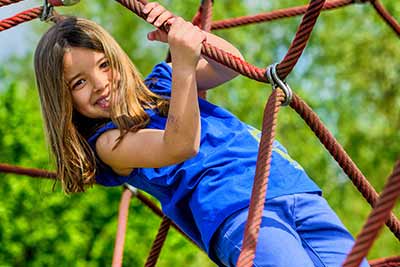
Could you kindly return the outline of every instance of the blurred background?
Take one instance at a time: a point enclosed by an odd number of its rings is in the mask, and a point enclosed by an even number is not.
[[[314,109],[379,193],[384,184],[400,154],[400,51],[399,38],[376,13],[370,4],[355,4],[338,10],[322,12],[304,54],[287,80],[293,90]],[[122,188],[105,188],[96,186],[85,193],[66,196],[58,184],[53,188],[53,182],[21,176],[0,174],[0,267],[17,266],[110,266],[117,226],[118,209]],[[0,162],[36,168],[55,170],[45,139],[34,75],[32,56],[39,38],[50,25],[37,20],[0,32]],[[290,153],[322,188],[325,197],[354,236],[360,231],[371,209],[367,203],[297,114],[291,108],[282,108],[279,115],[277,139],[286,146]],[[113,35],[145,76],[155,64],[165,59],[167,45],[147,41],[146,36],[152,27],[116,2],[104,0],[90,1],[85,0],[74,7],[55,8],[60,13],[86,17],[99,23]],[[272,22],[213,32],[225,38],[238,47],[247,61],[259,67],[265,67],[282,59],[293,38],[301,16]],[[238,77],[232,81],[208,92],[208,100],[224,107],[248,123],[260,129],[264,107],[271,90],[270,86],[244,77]],[[136,199],[132,199],[125,246],[124,266],[143,266],[161,220]],[[175,231],[171,229],[157,266],[215,266],[206,255]],[[214,20],[259,13],[308,3],[305,1],[293,0],[269,1],[219,0],[214,3]],[[400,242],[385,228],[368,255],[369,259],[398,255],[400,251]],[[161,0],[161,5],[190,21],[197,10],[200,0]],[[41,1],[27,1],[0,8],[0,20],[30,7],[39,6]],[[397,1],[381,0],[396,19],[400,21],[400,5]],[[400,215],[398,203],[393,213]]]

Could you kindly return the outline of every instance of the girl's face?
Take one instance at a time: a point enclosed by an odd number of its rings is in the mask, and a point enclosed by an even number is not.
[[[111,86],[113,85],[112,72],[109,62],[104,53],[96,51],[91,49],[78,47],[71,47],[64,55],[64,75],[67,85],[71,92],[74,108],[83,115],[89,118],[110,118],[110,98]]]

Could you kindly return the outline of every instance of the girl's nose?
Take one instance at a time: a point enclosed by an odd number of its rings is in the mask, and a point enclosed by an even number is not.
[[[96,77],[94,80],[94,90],[95,92],[104,90],[108,85],[109,82],[108,81],[107,77],[102,77],[101,75],[100,77]]]

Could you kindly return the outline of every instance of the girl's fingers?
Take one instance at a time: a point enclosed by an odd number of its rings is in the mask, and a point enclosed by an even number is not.
[[[156,19],[154,23],[154,26],[159,27],[169,20],[171,18],[175,16],[171,13],[172,12],[166,11],[162,13],[156,18]]]
[[[186,27],[187,29],[186,21],[185,21],[180,17],[176,17],[172,19],[172,23],[170,28],[170,32],[171,36],[179,35],[180,34],[184,34]]]
[[[201,43],[206,39],[206,34],[197,27],[194,27],[191,23],[181,20],[183,21],[179,21],[173,24],[170,31],[168,35],[168,41],[170,45],[179,47],[177,51],[182,51],[183,48],[191,50],[196,53],[196,54],[200,52],[201,47]]]
[[[164,32],[158,29],[157,30],[150,32],[149,32],[147,36],[148,40],[153,41],[167,42],[168,38],[167,33]]]
[[[194,30],[196,34],[201,41],[202,42],[206,40],[206,35],[203,30],[201,30],[198,26],[194,26]]]
[[[146,21],[153,24],[156,19],[164,12],[165,12],[165,8],[164,7],[160,5],[156,5],[155,7],[151,9],[147,16]]]
[[[201,32],[195,31],[191,31],[186,34],[187,42],[188,40],[191,44],[191,46],[196,47],[202,46],[201,45],[205,39],[205,37]]]
[[[169,18],[166,23],[167,24],[171,26],[174,22],[175,22],[176,18],[174,15],[173,17]]]
[[[157,5],[159,4],[155,2],[151,2],[147,4],[146,4],[143,9],[143,11],[142,9],[143,13],[147,14]]]

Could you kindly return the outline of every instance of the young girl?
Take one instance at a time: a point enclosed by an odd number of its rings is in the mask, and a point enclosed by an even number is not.
[[[159,30],[149,33],[148,39],[168,42],[173,64],[163,62],[155,66],[151,74],[143,81],[132,63],[113,38],[95,23],[81,18],[67,17],[58,20],[41,39],[35,53],[35,68],[43,114],[51,147],[57,161],[57,172],[66,193],[85,191],[86,186],[98,183],[107,186],[115,186],[128,183],[153,195],[159,200],[166,215],[170,218],[221,266],[234,266],[240,252],[255,169],[259,142],[259,131],[242,122],[229,112],[204,100],[198,98],[198,91],[214,87],[235,77],[236,73],[207,58],[200,56],[201,45],[204,40],[240,57],[240,53],[229,43],[211,34],[203,32],[181,18],[174,16],[156,3],[148,3],[143,11],[148,15],[147,20],[157,26],[164,24],[171,25],[168,36]],[[273,151],[268,190],[254,266],[340,266],[353,243],[351,236],[321,196],[321,191],[279,143],[275,141]]]

